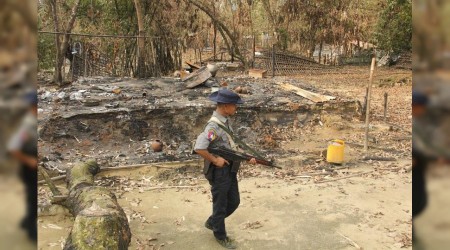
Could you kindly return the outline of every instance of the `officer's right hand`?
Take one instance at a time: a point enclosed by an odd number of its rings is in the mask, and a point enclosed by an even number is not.
[[[229,165],[229,162],[228,161],[221,157],[216,157],[214,162],[212,163],[219,168],[225,167],[225,166]]]

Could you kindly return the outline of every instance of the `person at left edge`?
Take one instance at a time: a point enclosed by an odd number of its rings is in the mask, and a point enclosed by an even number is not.
[[[37,167],[38,163],[37,150],[37,142],[38,138],[37,129],[37,106],[38,102],[37,97],[37,93],[34,91],[26,95],[25,99],[29,108],[27,113],[23,119],[19,128],[13,135],[9,141],[7,147],[9,154],[20,163],[20,177],[25,186],[26,194],[26,214],[19,225],[27,232],[29,238],[35,242],[37,239]]]

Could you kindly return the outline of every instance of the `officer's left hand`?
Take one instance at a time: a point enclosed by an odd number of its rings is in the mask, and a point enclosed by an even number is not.
[[[253,158],[249,160],[249,164],[250,163],[254,165],[257,163],[255,158]]]

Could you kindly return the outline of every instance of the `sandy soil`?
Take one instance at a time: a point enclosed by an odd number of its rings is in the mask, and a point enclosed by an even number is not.
[[[398,249],[403,246],[402,241],[408,241],[411,228],[411,201],[410,174],[386,172],[366,177],[356,177],[328,183],[314,184],[304,178],[295,178],[288,180],[273,178],[273,170],[256,166],[258,172],[265,177],[246,177],[240,179],[241,204],[237,211],[227,220],[227,226],[230,236],[235,238],[241,249],[354,249],[353,243],[345,238],[346,236],[364,249]],[[131,249],[207,249],[221,249],[214,240],[213,234],[202,225],[211,212],[211,197],[208,184],[200,176],[190,178],[190,183],[197,183],[196,187],[189,189],[175,189],[139,191],[139,188],[125,192],[119,192],[119,201],[130,219],[130,226],[133,233]],[[70,230],[72,219],[60,209],[52,216],[41,216],[39,223],[39,249],[58,249]],[[110,173],[105,176],[125,178],[137,183],[156,175],[154,170],[142,169],[118,173]],[[347,171],[354,172],[372,170],[371,166],[365,165]],[[168,179],[159,183],[172,185],[173,178]]]

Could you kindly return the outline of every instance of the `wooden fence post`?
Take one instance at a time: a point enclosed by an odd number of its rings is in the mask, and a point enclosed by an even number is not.
[[[386,91],[384,94],[384,122],[386,122],[387,112],[387,108],[388,94]]]
[[[370,71],[370,76],[368,88],[367,102],[366,111],[365,131],[364,151],[367,153],[368,149],[368,137],[369,123],[370,109],[371,91],[373,80],[373,76],[375,65],[376,60],[374,56],[372,59]]]

